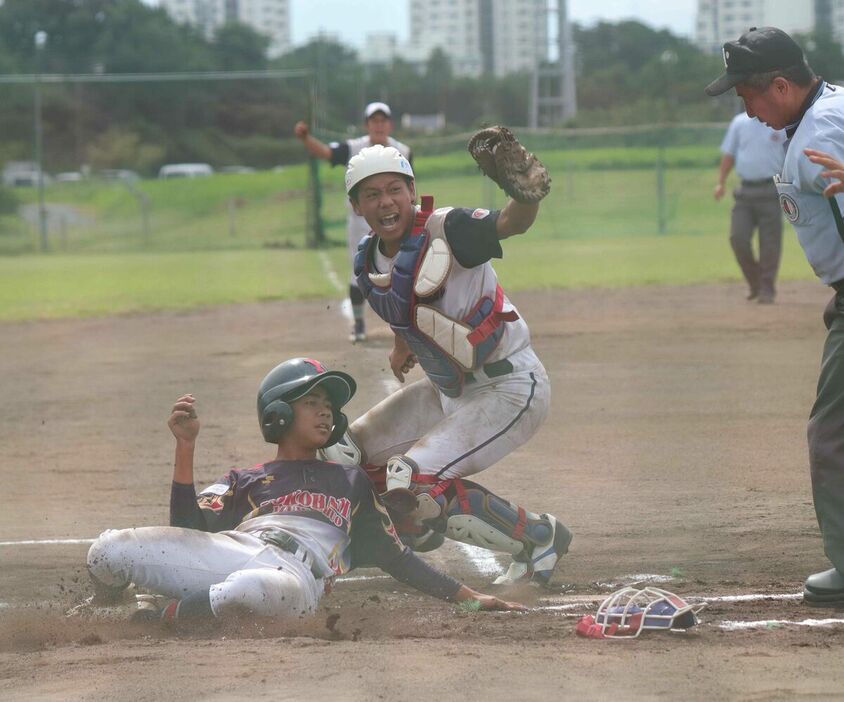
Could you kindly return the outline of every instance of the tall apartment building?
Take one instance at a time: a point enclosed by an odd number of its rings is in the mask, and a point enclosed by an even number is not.
[[[548,59],[548,0],[410,0],[410,36],[406,57],[413,62],[424,62],[435,48],[441,48],[450,58],[455,73],[459,75],[478,76],[485,73],[501,76],[521,70],[533,70],[540,61]]]
[[[401,54],[400,48],[396,34],[392,32],[373,32],[366,34],[365,38],[364,47],[361,57],[368,63],[377,64],[388,64]]]
[[[190,24],[200,29],[208,38],[212,38],[217,29],[228,22],[240,22],[269,37],[271,41],[268,51],[269,57],[275,57],[291,50],[290,13],[289,0],[159,0],[159,4],[177,22]]]
[[[776,26],[790,34],[812,32],[816,25],[816,6],[823,7],[828,4],[842,6],[841,20],[844,21],[844,1],[840,0],[698,0],[698,6],[696,26],[696,43],[703,49],[715,53],[720,51],[724,42],[734,40],[753,26]]]

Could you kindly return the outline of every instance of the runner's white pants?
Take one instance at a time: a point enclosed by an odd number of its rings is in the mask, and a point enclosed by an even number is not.
[[[122,586],[130,582],[158,594],[177,599],[199,592],[209,591],[211,608],[215,616],[225,616],[227,612],[247,611],[260,616],[305,616],[314,613],[323,592],[323,580],[315,578],[308,567],[293,554],[264,542],[252,534],[235,531],[212,533],[178,527],[145,527],[119,530],[108,530],[100,535],[88,552],[88,568],[96,579],[109,586]]]

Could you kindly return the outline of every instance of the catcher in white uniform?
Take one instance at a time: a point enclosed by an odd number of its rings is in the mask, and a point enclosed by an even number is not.
[[[358,285],[373,309],[391,325],[396,337],[389,364],[400,382],[418,361],[427,377],[392,394],[353,423],[338,445],[325,452],[327,457],[362,464],[383,493],[385,501],[395,512],[407,512],[398,525],[403,540],[418,551],[439,547],[444,537],[513,555],[514,560],[506,574],[496,580],[497,585],[527,578],[546,586],[560,557],[566,553],[573,534],[552,515],[535,513],[499,497],[466,478],[484,470],[527,441],[546,419],[551,393],[547,373],[532,348],[527,325],[502,291],[489,259],[502,256],[500,240],[526,231],[536,218],[539,200],[549,192],[550,181],[544,168],[505,128],[492,128],[475,135],[469,148],[484,170],[512,196],[502,210],[434,208],[431,197],[423,197],[421,207],[416,206],[416,188],[411,164],[396,149],[380,146],[367,147],[349,161],[345,186],[354,210],[366,219],[373,232],[361,241],[354,265]],[[410,507],[398,500],[409,487],[418,497]]]
[[[412,156],[410,147],[390,136],[393,125],[390,107],[382,102],[372,102],[367,105],[364,111],[364,124],[367,134],[340,142],[323,143],[310,134],[307,123],[300,121],[295,125],[294,132],[297,137],[302,140],[307,151],[313,156],[327,161],[333,166],[341,165],[346,166],[351,158],[355,156],[364,148],[378,144],[395,148],[412,163]],[[369,233],[370,228],[365,219],[356,212],[347,200],[347,243],[350,265],[353,265],[358,245],[362,237]],[[366,340],[364,313],[365,303],[352,273],[349,290],[354,322],[349,338],[353,343]]]

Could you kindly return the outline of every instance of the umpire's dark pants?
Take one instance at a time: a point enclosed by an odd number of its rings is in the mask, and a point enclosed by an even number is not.
[[[844,289],[831,300],[824,313],[824,321],[829,332],[824,347],[816,400],[811,412],[808,427],[808,441],[814,505],[823,540],[825,554],[839,571],[844,572]]]
[[[732,211],[731,222],[730,242],[737,261],[752,293],[765,297],[773,297],[775,293],[775,283],[780,261],[783,225],[776,186],[771,182],[763,184],[749,184],[743,183],[734,191],[735,203]],[[751,243],[755,227],[759,232],[759,258],[755,258]]]

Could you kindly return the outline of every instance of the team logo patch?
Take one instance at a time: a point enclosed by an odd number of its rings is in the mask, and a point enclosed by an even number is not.
[[[791,222],[796,222],[799,216],[799,209],[795,199],[786,194],[780,194],[779,199],[782,210],[786,217]]]
[[[216,512],[221,511],[225,507],[222,497],[214,495],[200,495],[198,498],[198,504],[201,509],[210,509]]]
[[[217,483],[207,487],[201,491],[200,495],[211,495],[222,496],[230,489],[229,485],[221,483]]]
[[[472,213],[471,217],[475,219],[482,219],[486,217],[490,214],[490,210],[480,208],[476,208]]]

